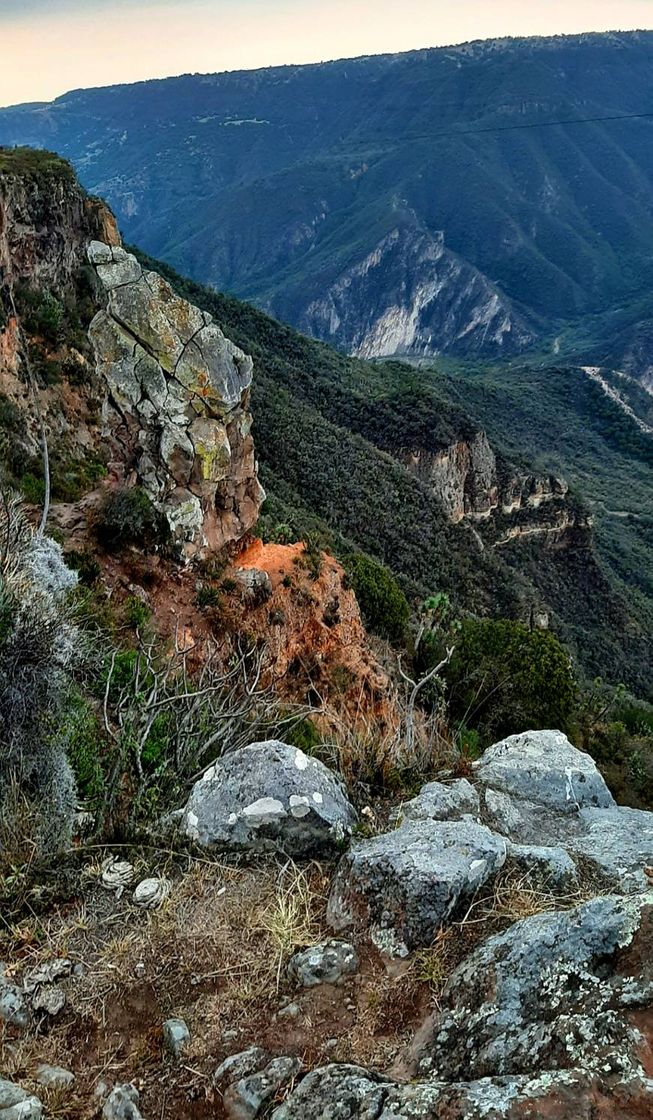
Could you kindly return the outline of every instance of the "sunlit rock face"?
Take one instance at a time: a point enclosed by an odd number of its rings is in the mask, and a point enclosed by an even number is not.
[[[226,338],[210,315],[176,295],[160,274],[144,270],[136,258],[121,248],[95,241],[89,245],[88,256],[106,296],[106,307],[93,318],[89,331],[98,371],[107,387],[106,425],[113,438],[121,443],[133,465],[132,480],[140,484],[167,519],[172,535],[188,555],[205,550],[219,550],[240,540],[255,524],[264,494],[258,481],[249,408],[249,397],[253,368],[252,359]]]

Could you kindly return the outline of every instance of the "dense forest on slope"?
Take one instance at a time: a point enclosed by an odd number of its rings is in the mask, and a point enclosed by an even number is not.
[[[513,353],[562,335],[579,316],[591,316],[601,337],[603,315],[631,321],[621,354],[630,353],[639,318],[650,319],[647,301],[653,278],[653,125],[650,76],[653,59],[653,32],[637,32],[489,42],[315,65],[213,75],[197,75],[68,93],[52,103],[0,111],[0,144],[28,143],[56,149],[73,161],[85,186],[109,199],[129,239],[196,279],[247,298],[306,331],[362,354],[450,352]]]
[[[546,606],[554,626],[573,649],[589,674],[624,680],[646,694],[650,689],[650,636],[653,631],[653,592],[646,574],[652,568],[649,536],[651,464],[635,424],[623,434],[594,407],[593,387],[574,370],[526,370],[513,382],[514,370],[463,367],[445,371],[355,360],[302,336],[246,304],[179,277],[164,265],[151,261],[189,299],[212,313],[232,340],[255,357],[253,409],[262,480],[268,492],[263,525],[270,534],[286,524],[293,534],[311,533],[342,555],[354,547],[370,552],[395,572],[413,596],[445,590],[462,609],[488,615],[528,618],[531,608]],[[551,548],[538,535],[521,537],[500,548],[484,543],[482,524],[448,522],[429,487],[411,474],[392,452],[408,444],[434,451],[471,437],[484,425],[498,450],[505,449],[505,461],[566,474],[596,510],[598,532],[597,547],[588,529],[572,528]],[[609,502],[636,503],[640,497],[643,504],[635,529],[625,517],[618,522],[622,537],[602,509]],[[538,378],[549,378],[549,414],[540,413]],[[569,505],[583,511],[584,499],[571,495]]]

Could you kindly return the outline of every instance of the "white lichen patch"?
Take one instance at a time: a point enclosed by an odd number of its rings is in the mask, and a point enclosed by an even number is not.
[[[255,802],[245,807],[242,811],[242,815],[249,823],[255,827],[259,827],[264,824],[275,823],[279,820],[285,818],[287,814],[283,805],[279,800],[269,797],[264,797],[259,799]]]

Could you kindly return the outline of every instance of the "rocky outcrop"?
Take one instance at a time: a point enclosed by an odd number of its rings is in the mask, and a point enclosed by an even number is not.
[[[0,176],[0,274],[5,311],[10,309],[5,301],[8,287],[17,288],[23,284],[35,289],[62,294],[68,292],[80,269],[86,262],[86,249],[90,239],[99,238],[114,246],[120,243],[114,216],[100,200],[90,198],[77,182],[69,166],[53,159],[52,165],[39,172],[22,173],[17,160],[15,172],[5,170]]]
[[[451,871],[456,862],[465,917],[452,939],[463,937],[479,885],[486,882],[486,907],[476,908],[471,920],[472,949],[452,971],[442,958],[446,978],[436,1008],[395,1067],[401,1082],[353,1065],[331,1065],[312,1071],[273,1115],[274,1120],[319,1120],[342,1115],[353,1120],[403,1118],[407,1120],[525,1120],[536,1115],[561,1120],[642,1120],[650,1114],[653,1097],[650,1008],[653,1004],[653,898],[648,880],[653,859],[653,815],[617,808],[591,758],[574,748],[560,732],[545,731],[513,736],[489,749],[476,767],[471,781],[429,784],[404,810],[408,820],[394,831],[357,844],[342,859],[332,890],[328,913],[337,929],[354,919],[381,951],[392,956],[422,946],[438,960],[437,925],[455,920],[456,904],[436,910],[453,882]],[[530,898],[542,892],[578,890],[574,860],[603,870],[612,890],[576,903],[561,892],[558,907],[548,905],[484,939],[483,922],[492,930],[491,878],[518,870],[520,883]],[[541,846],[515,843],[507,836],[524,833],[525,820]],[[611,836],[610,827],[623,813],[623,829]],[[597,830],[579,850],[590,820]],[[552,834],[559,836],[561,848],[545,846]],[[501,859],[487,859],[494,843]]]
[[[334,846],[350,835],[356,822],[356,815],[338,778],[320,761],[309,757],[301,750],[277,741],[269,741],[250,745],[225,756],[217,761],[193,787],[181,824],[182,832],[201,846],[237,850],[277,850],[296,855],[304,855]]]
[[[480,431],[471,439],[464,439],[454,443],[440,451],[428,452],[418,449],[405,449],[397,456],[420,480],[429,486],[451,522],[457,523],[465,519],[472,521],[487,521],[494,513],[509,517],[521,511],[536,511],[543,505],[554,503],[563,507],[568,493],[568,487],[565,481],[554,476],[523,475],[500,463],[484,432]]]
[[[419,224],[411,213],[398,213],[398,223],[364,258],[349,266],[302,314],[299,326],[315,337],[331,341],[362,358],[432,355],[442,351],[458,353],[492,352],[506,354],[518,353],[531,343],[534,337],[525,319],[487,277],[446,248],[443,232],[432,232]]]
[[[482,1077],[579,1067],[588,1072],[636,1073],[637,1037],[620,1010],[646,1003],[651,999],[650,976],[635,979],[621,973],[619,957],[650,918],[650,902],[603,896],[564,913],[538,914],[515,923],[506,933],[489,939],[454,972],[444,991],[445,1012],[433,1020],[432,1037],[422,1051],[421,1070],[434,1070],[452,1080],[472,1080]]]
[[[375,945],[390,956],[403,957],[414,949],[430,945],[441,926],[449,920],[458,906],[471,896],[501,868],[506,858],[506,840],[470,819],[457,821],[410,820],[394,831],[353,845],[341,862],[332,888],[328,910],[329,922],[338,931],[352,928],[367,929]]]
[[[255,524],[264,495],[259,483],[250,428],[249,398],[253,361],[229,341],[209,315],[176,295],[161,275],[143,269],[136,259],[120,248],[93,241],[87,253],[106,296],[106,308],[96,314],[89,329],[98,371],[107,387],[106,426],[111,438],[122,447],[124,477],[141,485],[167,520],[173,537],[189,556],[204,549],[219,550],[240,540]]]

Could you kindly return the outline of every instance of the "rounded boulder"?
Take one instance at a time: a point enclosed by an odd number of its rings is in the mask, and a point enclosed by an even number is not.
[[[322,763],[294,747],[278,741],[272,740],[252,744],[227,755],[217,761],[193,787],[181,823],[182,832],[201,846],[240,850],[279,850],[292,855],[309,855],[326,847],[333,847],[350,835],[357,818],[339,778]]]

